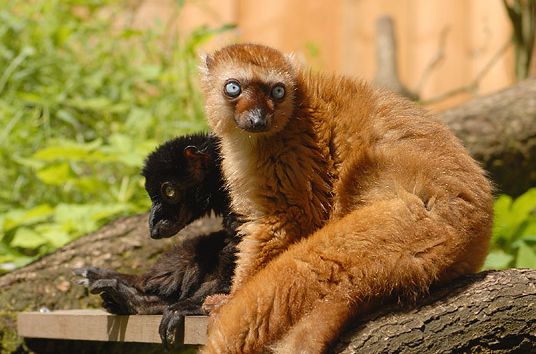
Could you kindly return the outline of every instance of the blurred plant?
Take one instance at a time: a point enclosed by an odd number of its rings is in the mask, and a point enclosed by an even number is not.
[[[515,61],[515,71],[517,80],[522,80],[528,77],[536,38],[536,0],[502,0],[513,28],[512,41],[514,45]]]
[[[525,193],[514,200],[510,196],[504,195],[499,196],[494,204],[494,223],[491,250],[484,266],[485,269],[503,269],[511,267],[536,268],[536,188],[532,188]]]
[[[135,11],[127,1],[95,0],[5,0],[0,11],[0,176],[0,272],[24,264],[83,234],[94,230],[110,219],[118,216],[145,211],[149,204],[139,172],[144,157],[159,142],[174,135],[204,129],[202,100],[196,85],[197,47],[215,34],[230,27],[215,29],[201,28],[182,38],[168,26],[156,25],[153,29],[140,31],[127,24],[118,26],[118,19],[129,18],[129,11]],[[180,1],[175,4],[177,17],[182,5]]]

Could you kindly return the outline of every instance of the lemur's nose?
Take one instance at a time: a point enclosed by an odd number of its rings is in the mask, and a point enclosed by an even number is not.
[[[260,132],[265,131],[268,127],[268,121],[266,111],[260,108],[257,108],[247,112],[247,130],[254,132]]]

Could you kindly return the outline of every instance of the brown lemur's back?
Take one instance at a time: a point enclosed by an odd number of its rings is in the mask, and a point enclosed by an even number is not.
[[[491,228],[491,187],[480,168],[446,127],[412,103],[387,92],[379,91],[359,81],[339,76],[312,73],[293,64],[292,59],[271,48],[254,45],[237,45],[223,48],[207,58],[203,81],[209,124],[221,139],[224,175],[230,190],[233,208],[247,219],[240,229],[242,236],[231,298],[220,310],[210,330],[207,352],[260,352],[269,344],[281,352],[322,352],[349,318],[389,296],[419,297],[434,283],[448,281],[462,274],[476,271],[484,261]]]

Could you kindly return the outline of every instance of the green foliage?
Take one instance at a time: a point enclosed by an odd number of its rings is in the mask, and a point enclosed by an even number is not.
[[[128,24],[134,13],[127,1],[95,0],[4,0],[0,10],[0,169],[0,183],[3,187],[0,191],[0,268],[6,269],[22,265],[119,216],[146,211],[149,205],[139,173],[143,158],[160,142],[172,136],[205,129],[202,102],[196,85],[197,47],[214,34],[227,28],[215,30],[201,28],[184,37],[157,23],[151,30],[138,30]],[[177,0],[175,13],[179,15],[182,2]]]
[[[489,269],[504,269],[510,267],[521,267],[536,268],[536,188],[532,188],[518,198],[514,200],[509,196],[503,195],[499,196],[495,202],[494,207],[494,221],[491,251],[487,258],[484,268]]]

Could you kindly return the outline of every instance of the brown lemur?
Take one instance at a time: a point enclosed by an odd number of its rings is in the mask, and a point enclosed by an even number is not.
[[[142,174],[145,178],[145,187],[152,201],[149,223],[151,238],[171,237],[194,220],[212,213],[223,217],[224,230],[181,240],[171,249],[158,258],[152,268],[142,275],[132,275],[94,267],[76,268],[75,274],[82,276],[81,283],[88,286],[90,292],[101,296],[104,308],[114,314],[164,314],[159,331],[164,344],[174,340],[174,334],[186,315],[203,314],[201,306],[207,295],[229,293],[234,266],[237,238],[235,230],[237,219],[230,211],[229,196],[222,179],[220,164],[219,141],[214,135],[198,134],[178,137],[162,144],[146,158]]]
[[[205,57],[202,77],[208,123],[221,142],[223,173],[230,191],[233,210],[244,217],[244,223],[238,228],[241,238],[238,248],[237,265],[230,298],[213,314],[204,353],[259,353],[269,349],[281,353],[321,353],[338,336],[344,324],[388,299],[414,299],[426,293],[431,285],[448,282],[460,275],[477,271],[486,256],[492,221],[492,188],[483,171],[446,127],[415,104],[386,91],[375,89],[361,81],[343,76],[312,72],[297,65],[292,58],[274,49],[262,45],[241,44],[224,47]]]

